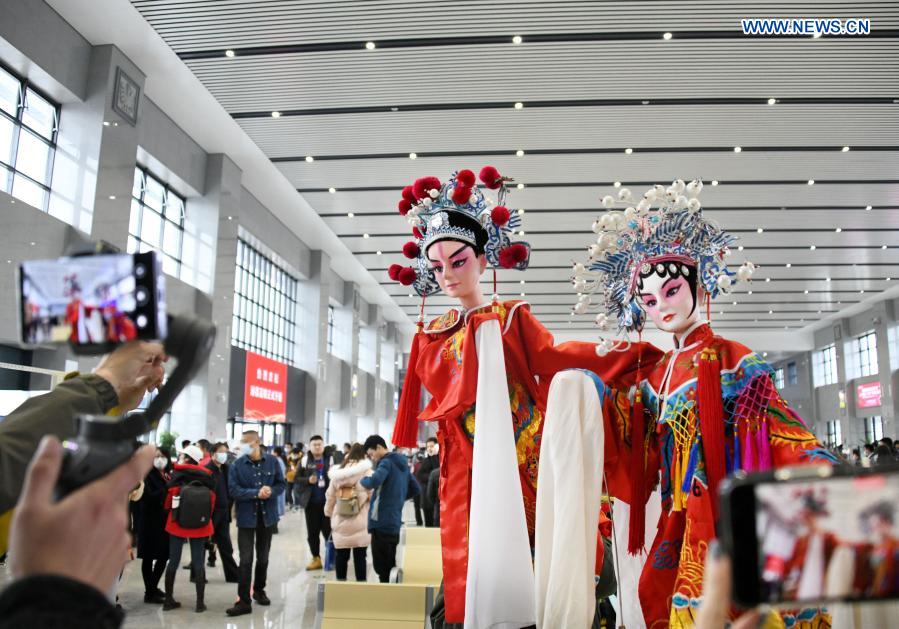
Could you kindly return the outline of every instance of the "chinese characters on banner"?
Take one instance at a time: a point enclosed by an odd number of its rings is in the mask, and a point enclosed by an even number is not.
[[[244,417],[251,421],[286,422],[287,375],[287,365],[251,352],[247,352],[244,400]]]
[[[869,408],[881,406],[881,402],[882,392],[880,382],[872,382],[870,383],[857,385],[857,404],[859,408]]]

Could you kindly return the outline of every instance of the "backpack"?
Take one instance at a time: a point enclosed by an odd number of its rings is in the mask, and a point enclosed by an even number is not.
[[[182,487],[179,496],[178,507],[173,518],[183,529],[194,529],[201,528],[207,525],[211,517],[211,489],[198,481],[191,481]]]
[[[346,487],[338,489],[338,496],[336,502],[336,511],[340,516],[351,517],[358,515],[361,509],[355,491],[354,487]],[[344,493],[344,489],[350,490]]]

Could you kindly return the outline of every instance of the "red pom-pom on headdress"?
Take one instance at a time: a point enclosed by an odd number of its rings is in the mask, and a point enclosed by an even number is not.
[[[452,201],[457,205],[467,205],[471,196],[472,191],[470,187],[460,186],[455,187],[452,194]]]
[[[502,177],[497,169],[492,166],[484,166],[479,173],[479,177],[482,182],[487,188],[495,190],[500,188],[502,184]]]
[[[405,267],[400,270],[398,277],[400,283],[405,286],[408,286],[414,283],[417,277],[416,271],[411,267]]]
[[[404,268],[398,264],[392,264],[388,269],[388,275],[390,279],[394,281],[398,281],[400,272]]]
[[[406,258],[413,259],[417,258],[420,254],[420,249],[418,245],[414,242],[409,241],[403,247],[403,253]]]
[[[515,267],[526,260],[528,255],[528,250],[526,246],[520,243],[515,243],[501,250],[499,254],[499,260],[500,264],[503,268],[510,269]]]
[[[402,198],[398,203],[398,209],[400,214],[404,216],[412,209],[412,203],[408,199]]]
[[[474,186],[476,181],[475,178],[475,174],[470,169],[464,169],[459,171],[456,177],[456,182],[463,186],[470,188]]]
[[[418,227],[414,227],[412,231],[412,233],[415,238],[419,240],[423,239],[423,235],[419,229]]]
[[[431,176],[423,177],[415,181],[412,187],[413,194],[415,195],[416,199],[430,198],[429,191],[433,189],[440,190],[441,184],[438,178]]]
[[[403,189],[401,194],[402,198],[408,200],[413,205],[417,200],[413,192],[413,186],[405,186]]]
[[[510,211],[504,206],[496,206],[491,211],[491,219],[493,223],[499,227],[506,225],[509,221],[511,217]]]

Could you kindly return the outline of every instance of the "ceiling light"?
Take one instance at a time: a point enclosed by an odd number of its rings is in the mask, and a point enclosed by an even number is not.
[[[227,49],[224,53],[226,57],[231,58],[235,57],[235,51],[231,49]]]
[[[110,126],[110,122],[108,121],[103,121],[103,126]]]
[[[872,210],[872,206],[871,205],[867,205],[865,208],[866,211],[870,211]]]
[[[742,150],[743,149],[739,146],[735,146],[733,150],[734,150],[735,153],[740,153]]]
[[[233,219],[233,217],[232,216],[228,216],[227,219],[227,220],[232,221]]]
[[[520,190],[525,188],[525,185],[522,183],[518,183],[516,188]]]
[[[724,315],[724,311],[719,311],[719,315]]]
[[[649,105],[650,103],[650,101],[648,100],[643,100],[641,101],[642,105]]]
[[[769,310],[768,313],[769,314],[773,314],[773,310]]]
[[[736,306],[738,304],[736,303],[738,302],[734,301],[733,300],[732,305]]]
[[[842,152],[847,152],[851,149],[850,148],[849,146],[845,146],[843,147],[842,148]]]
[[[753,292],[754,291],[750,290],[746,293],[749,295],[753,294]]]
[[[667,32],[663,34],[663,39],[666,40],[671,40],[673,35],[669,32]]]
[[[776,99],[774,98],[769,98],[767,102],[769,104],[767,105],[772,105],[776,104]]]
[[[336,193],[336,189],[333,187],[329,187],[328,192],[332,194]]]
[[[866,290],[862,289],[860,290],[860,294],[863,294],[865,291]]]
[[[835,229],[835,233],[840,233],[842,232],[842,228],[838,227]]]
[[[785,267],[787,268],[791,268],[791,263],[786,263]]]
[[[107,198],[109,198],[109,200],[116,200],[116,196],[115,195],[111,195]]]
[[[523,157],[525,153],[524,152],[524,151],[519,149],[519,150],[516,151],[516,156],[519,157]]]
[[[280,118],[281,116],[281,112],[277,111],[272,111],[271,113],[271,117],[274,118]]]
[[[517,111],[518,110],[522,109],[524,105],[523,104],[522,102],[516,102],[515,104],[514,102],[514,107]]]
[[[758,229],[757,227],[757,233],[761,234],[764,231],[763,228],[759,227]]]
[[[410,293],[408,296],[410,297],[408,298],[413,298],[414,296],[414,295]]]
[[[379,251],[376,251],[376,255],[380,256],[382,255],[382,251],[381,250],[377,250]]]
[[[814,185],[815,181],[816,180],[810,179],[809,179],[807,183],[809,185]]]
[[[809,294],[809,290],[807,288],[805,291],[804,289],[804,294]]]
[[[812,244],[814,245],[810,245],[810,250],[816,250],[816,245]]]
[[[368,50],[373,50],[376,48],[376,44],[374,42],[370,41],[365,44],[365,48]]]
[[[718,186],[719,184],[718,180],[713,180],[711,183],[712,186]]]
[[[621,186],[621,182],[619,181],[615,181],[613,184],[613,186],[617,188]]]
[[[370,234],[366,233],[364,233],[363,236],[364,239],[368,239],[370,238]]]
[[[525,231],[519,231],[519,236],[525,236]]]
[[[887,281],[891,281],[892,278],[890,277],[886,277],[885,280]]]
[[[308,163],[310,163],[314,162],[314,157],[310,155],[305,157],[305,161]]]
[[[738,251],[743,251],[744,247],[743,245],[739,245],[738,247]]]
[[[519,215],[523,215],[525,212],[525,210],[523,209],[519,209],[518,212]]]
[[[524,285],[527,282],[524,280],[520,280],[520,284]]]
[[[771,278],[770,277],[766,277],[765,280],[765,282],[770,282],[771,280]]]
[[[409,154],[409,158],[412,159],[417,159],[417,153],[413,152],[412,152],[410,153]]]
[[[352,212],[349,212],[347,215],[348,218],[352,218],[356,215]]]
[[[882,248],[880,249],[885,250],[889,247],[885,244],[880,247]]]
[[[828,277],[824,280],[827,282],[831,282],[831,278],[829,277]]]
[[[626,153],[624,154],[632,154],[633,150],[632,148],[626,148],[624,152]]]
[[[514,35],[512,39],[512,43],[516,45],[518,45],[522,43],[522,37],[519,35]]]

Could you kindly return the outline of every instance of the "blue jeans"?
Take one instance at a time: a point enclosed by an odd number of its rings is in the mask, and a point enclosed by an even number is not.
[[[177,572],[181,559],[183,546],[185,541],[189,541],[190,545],[191,561],[191,572],[192,576],[199,580],[205,577],[205,566],[204,562],[205,554],[205,545],[207,538],[183,538],[173,535],[169,535],[169,562],[166,569],[168,573],[173,573]]]

